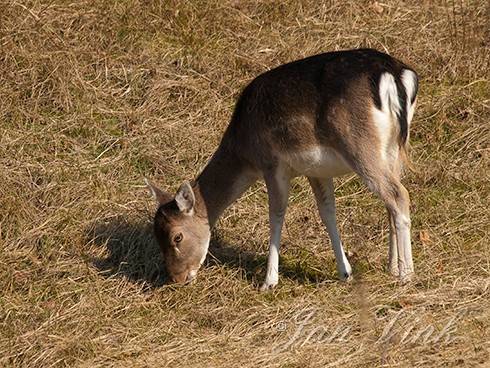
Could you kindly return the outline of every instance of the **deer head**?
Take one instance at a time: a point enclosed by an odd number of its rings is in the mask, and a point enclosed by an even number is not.
[[[180,187],[174,196],[160,189],[146,179],[145,181],[157,204],[157,208],[154,218],[154,232],[162,253],[167,271],[172,282],[181,283],[190,282],[196,275],[207,254],[210,238],[210,228],[205,211],[199,210],[196,201],[196,195],[190,183],[186,181]]]

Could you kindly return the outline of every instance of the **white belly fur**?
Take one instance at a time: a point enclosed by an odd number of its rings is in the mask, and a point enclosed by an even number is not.
[[[352,172],[351,168],[343,158],[333,148],[317,146],[306,150],[294,153],[284,153],[281,157],[285,165],[290,169],[292,174],[296,176],[302,175],[312,177],[323,178],[340,176]]]

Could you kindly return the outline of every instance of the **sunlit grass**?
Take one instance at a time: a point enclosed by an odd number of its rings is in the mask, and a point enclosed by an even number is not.
[[[489,361],[490,179],[489,175],[490,103],[488,24],[485,1],[442,2],[236,1],[148,2],[107,0],[95,2],[35,1],[0,3],[0,366],[50,367],[55,366],[110,367],[182,366],[271,367],[479,366]],[[288,61],[321,52],[356,47],[373,47],[390,53],[414,67],[421,76],[417,111],[411,130],[411,155],[415,170],[407,172],[404,181],[412,197],[412,235],[417,278],[411,285],[401,286],[386,271],[388,225],[384,205],[353,176],[336,179],[339,229],[355,272],[353,283],[338,282],[333,254],[306,180],[294,179],[283,236],[279,284],[274,291],[262,295],[256,290],[265,275],[268,235],[267,197],[263,183],[258,183],[225,213],[216,229],[207,261],[196,282],[184,287],[165,285],[165,273],[150,227],[154,206],[142,182],[145,176],[174,191],[183,180],[193,178],[206,163],[220,140],[240,90],[259,73]],[[400,344],[400,337],[416,315],[416,329],[434,325],[439,333],[450,318],[457,317],[451,344]],[[344,341],[305,343],[305,335],[317,326],[352,328]],[[294,337],[300,312],[315,310],[311,323],[297,342],[285,350],[275,349]],[[389,341],[376,343],[394,316],[403,312],[398,334]]]

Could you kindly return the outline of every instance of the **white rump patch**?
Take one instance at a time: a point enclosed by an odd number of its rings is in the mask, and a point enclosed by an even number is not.
[[[394,76],[387,72],[386,72],[381,75],[379,85],[379,94],[381,102],[382,111],[389,114],[392,113],[395,117],[400,113],[401,107],[399,101],[397,88]]]
[[[401,80],[406,92],[407,98],[407,121],[408,125],[410,125],[414,112],[416,103],[415,99],[412,105],[411,100],[415,98],[416,91],[415,90],[417,82],[417,76],[412,70],[404,69],[401,75]]]
[[[410,100],[414,99],[415,95],[415,90],[417,77],[413,71],[406,69],[402,71],[401,78],[402,83],[405,88],[408,99]]]
[[[398,153],[398,147],[394,141],[395,137],[399,134],[399,125],[397,122],[401,111],[401,107],[396,84],[394,76],[390,73],[386,72],[381,75],[379,85],[379,93],[381,101],[381,110],[372,105],[371,114],[378,133],[381,158],[385,161],[391,162],[397,159]]]
[[[373,105],[371,111],[373,121],[378,133],[379,140],[380,144],[381,156],[384,161],[386,161],[388,154],[392,160],[394,154],[395,156],[398,151],[392,148],[397,146],[392,143],[393,135],[393,128],[395,127],[393,118],[394,118],[392,114],[378,109]]]

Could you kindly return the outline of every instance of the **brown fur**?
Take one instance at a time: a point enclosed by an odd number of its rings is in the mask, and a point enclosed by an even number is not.
[[[333,150],[348,164],[385,203],[389,213],[392,233],[406,244],[409,215],[409,194],[400,182],[402,163],[407,160],[406,150],[408,131],[404,98],[408,98],[400,81],[400,73],[408,67],[395,59],[372,50],[354,50],[316,56],[281,66],[259,76],[246,87],[237,103],[232,119],[215,154],[189,190],[195,199],[192,203],[192,212],[185,214],[178,213],[177,197],[162,204],[155,217],[155,232],[162,249],[171,278],[179,282],[188,281],[188,275],[196,272],[207,250],[210,230],[224,210],[261,176],[265,178],[269,194],[271,216],[282,224],[286,204],[275,197],[283,190],[276,181],[278,173],[284,177],[304,174],[292,171],[282,157],[318,147]],[[390,147],[397,147],[397,155],[386,163],[381,155],[381,144],[378,129],[371,113],[373,107],[380,108],[379,80],[382,73],[390,73],[395,79],[401,107],[398,118],[393,121],[394,127]],[[403,259],[399,258],[397,263],[403,268],[403,275],[413,271],[410,254]],[[175,233],[182,234],[184,240],[178,245],[171,243]],[[390,254],[395,253],[395,239],[390,247]],[[317,186],[322,184],[312,177]],[[393,263],[393,273],[397,272]]]

